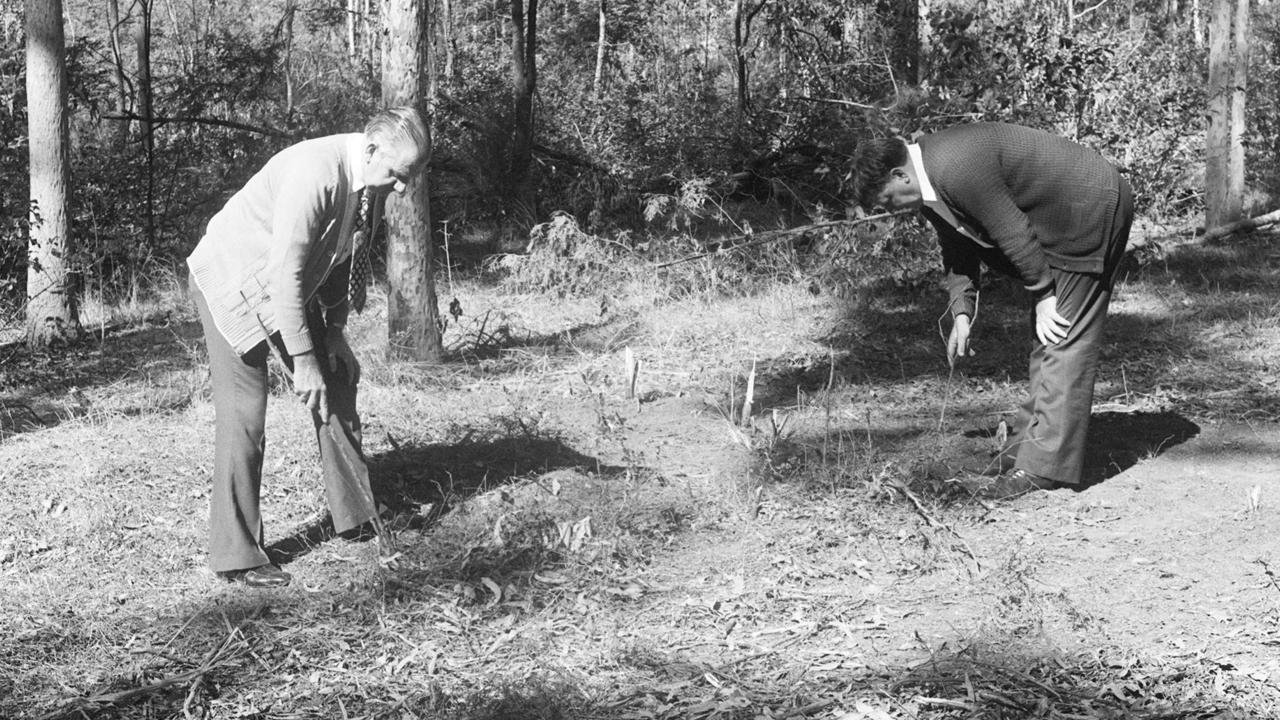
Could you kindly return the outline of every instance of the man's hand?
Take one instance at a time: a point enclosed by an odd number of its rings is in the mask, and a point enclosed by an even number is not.
[[[1035,308],[1035,328],[1037,337],[1042,344],[1053,345],[1065,339],[1072,323],[1058,313],[1057,308],[1056,295],[1050,294],[1037,301]]]
[[[354,385],[358,382],[360,375],[360,368],[359,363],[344,334],[344,329],[340,326],[332,326],[327,329],[325,342],[327,349],[329,368],[332,373],[339,373],[339,363],[345,371],[348,384]]]
[[[947,343],[947,357],[949,365],[954,366],[957,358],[971,356],[971,351],[969,345],[971,323],[969,315],[962,314],[954,316],[953,325]]]
[[[294,391],[313,412],[318,412],[322,423],[327,423],[329,417],[326,387],[320,365],[313,351],[293,356],[294,369],[293,374]]]

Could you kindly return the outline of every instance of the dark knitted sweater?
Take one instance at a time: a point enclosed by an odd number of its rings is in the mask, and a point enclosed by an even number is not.
[[[1101,273],[1119,198],[1121,178],[1117,169],[1092,150],[1048,132],[1004,123],[978,123],[954,127],[918,138],[925,170],[939,197],[962,221],[978,229],[991,248],[981,247],[930,212],[925,215],[939,232],[953,313],[973,313],[972,294],[980,273],[980,263],[1018,279],[1037,296],[1052,291],[1051,268],[1082,273]]]

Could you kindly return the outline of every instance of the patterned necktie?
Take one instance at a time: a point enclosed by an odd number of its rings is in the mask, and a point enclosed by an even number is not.
[[[353,248],[350,271],[349,288],[349,299],[351,307],[358,312],[362,312],[367,294],[367,284],[370,268],[369,248],[371,244],[369,228],[371,216],[370,209],[371,201],[369,192],[365,189],[361,194],[352,238]]]

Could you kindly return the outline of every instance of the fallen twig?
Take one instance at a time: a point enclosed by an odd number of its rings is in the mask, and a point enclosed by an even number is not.
[[[959,542],[962,550],[975,564],[976,570],[981,570],[980,562],[964,538],[949,525],[938,520],[929,513],[918,496],[907,487],[905,483],[894,481],[890,485],[900,491],[909,499],[915,510],[929,526],[938,529],[944,530],[956,538]]]

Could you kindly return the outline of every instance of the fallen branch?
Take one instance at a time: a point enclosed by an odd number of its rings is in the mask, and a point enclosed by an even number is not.
[[[1251,218],[1247,218],[1206,230],[1202,237],[1203,241],[1209,242],[1221,239],[1238,232],[1249,232],[1259,228],[1280,222],[1280,209]]]
[[[664,268],[716,254],[776,241],[815,230],[841,226],[852,226],[886,219],[915,211],[906,210],[883,213],[854,219],[822,222],[791,228],[760,232],[735,236],[724,241],[717,249],[658,264],[656,268]]]
[[[917,514],[932,528],[945,531],[955,537],[959,542],[961,551],[973,561],[976,569],[981,570],[981,565],[979,560],[963,537],[949,525],[938,520],[929,513],[917,495],[913,492],[903,482],[891,481],[890,485],[901,492],[908,498]]]
[[[241,633],[242,624],[231,631],[218,647],[208,653],[199,666],[191,670],[144,685],[112,693],[107,693],[71,699],[62,708],[44,716],[39,720],[60,720],[64,718],[83,717],[105,707],[124,705],[138,698],[150,695],[172,687],[193,683],[184,702],[184,710],[189,710],[194,701],[194,696],[206,675],[233,660],[247,650],[248,644]]]

